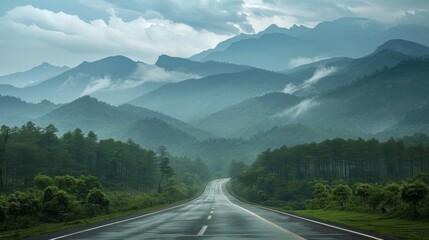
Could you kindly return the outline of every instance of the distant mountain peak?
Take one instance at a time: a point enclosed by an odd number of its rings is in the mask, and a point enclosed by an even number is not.
[[[426,46],[418,43],[406,40],[400,39],[393,39],[384,43],[377,48],[375,52],[382,52],[380,51],[388,50],[398,52],[406,55],[413,56],[422,56],[429,55],[429,47]]]

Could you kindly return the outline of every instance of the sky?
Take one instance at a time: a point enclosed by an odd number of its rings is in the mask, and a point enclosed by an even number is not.
[[[187,57],[213,47],[219,42],[241,33],[249,34],[258,32],[273,24],[288,28],[295,24],[313,27],[320,22],[355,16],[370,18],[389,25],[398,24],[429,24],[429,0],[348,0],[344,1],[324,0],[174,0],[131,0],[125,1],[103,0],[70,0],[66,1],[50,0],[0,0],[0,75],[23,71],[45,62],[55,65],[65,65],[73,67],[84,61],[92,61],[114,55],[123,55],[137,61],[153,64],[160,54],[181,57]]]

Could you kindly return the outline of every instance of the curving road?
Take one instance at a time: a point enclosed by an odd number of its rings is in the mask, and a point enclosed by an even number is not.
[[[188,203],[172,208],[123,220],[76,231],[71,231],[64,233],[56,233],[38,237],[33,239],[327,239],[382,239],[376,237],[329,225],[306,219],[301,218],[243,203],[230,196],[224,187],[228,179],[214,180],[207,186],[202,196]]]

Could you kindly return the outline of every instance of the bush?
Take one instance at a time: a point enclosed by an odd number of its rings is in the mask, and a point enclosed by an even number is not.
[[[0,197],[0,222],[5,221],[7,219],[8,203],[5,197],[1,196]]]
[[[339,185],[334,186],[332,193],[333,193],[334,198],[340,205],[342,210],[344,209],[346,201],[348,200],[352,192],[352,191],[348,185],[341,184],[337,184]]]
[[[34,187],[39,188],[37,189],[43,190],[47,187],[53,185],[53,179],[50,177],[46,175],[39,174],[34,177]]]
[[[414,181],[416,182],[406,183],[404,184],[401,190],[401,198],[404,202],[408,203],[412,206],[413,212],[413,218],[415,218],[418,216],[417,205],[421,200],[425,199],[425,198],[429,191],[428,186],[422,182]]]
[[[104,192],[97,188],[92,188],[94,189],[91,189],[87,196],[87,201],[89,204],[93,204],[98,205],[103,209],[106,209],[107,211],[110,202],[109,201]]]
[[[63,221],[68,215],[72,210],[72,203],[73,201],[70,195],[68,195],[64,190],[59,190],[55,187],[49,187],[45,189],[43,199],[43,212],[44,216],[50,221],[57,222]]]
[[[34,196],[28,193],[24,192],[17,191],[9,196],[7,200],[9,205],[8,209],[8,213],[12,216],[33,216],[39,212],[40,212],[41,208],[41,204],[39,200]]]

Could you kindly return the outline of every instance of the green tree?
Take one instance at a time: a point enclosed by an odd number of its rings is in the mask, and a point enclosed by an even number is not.
[[[402,186],[401,193],[401,199],[412,206],[413,212],[413,218],[415,218],[418,216],[417,205],[420,201],[424,199],[428,193],[429,190],[427,185],[421,182],[415,181],[416,182],[406,183]]]
[[[53,179],[50,177],[46,175],[39,174],[34,177],[34,187],[39,188],[37,189],[43,190],[47,187],[53,185]]]
[[[339,184],[335,186],[334,187],[332,191],[334,199],[340,204],[342,210],[344,209],[345,205],[345,204],[351,195],[352,193],[352,191],[348,185],[344,184]]]
[[[109,206],[110,202],[104,192],[97,188],[92,188],[94,189],[91,189],[87,196],[87,202],[90,204],[98,205],[102,210],[107,210]]]
[[[168,179],[171,178],[174,174],[174,170],[170,165],[169,153],[167,152],[167,148],[164,146],[160,146],[158,150],[159,166],[160,171],[161,175],[158,186],[158,192],[161,192],[161,186],[163,182],[164,179],[167,179],[167,185],[168,183]]]
[[[329,202],[331,197],[331,194],[328,186],[322,183],[316,183],[314,186],[313,195],[314,201],[315,199],[316,205],[320,208],[325,208]]]

